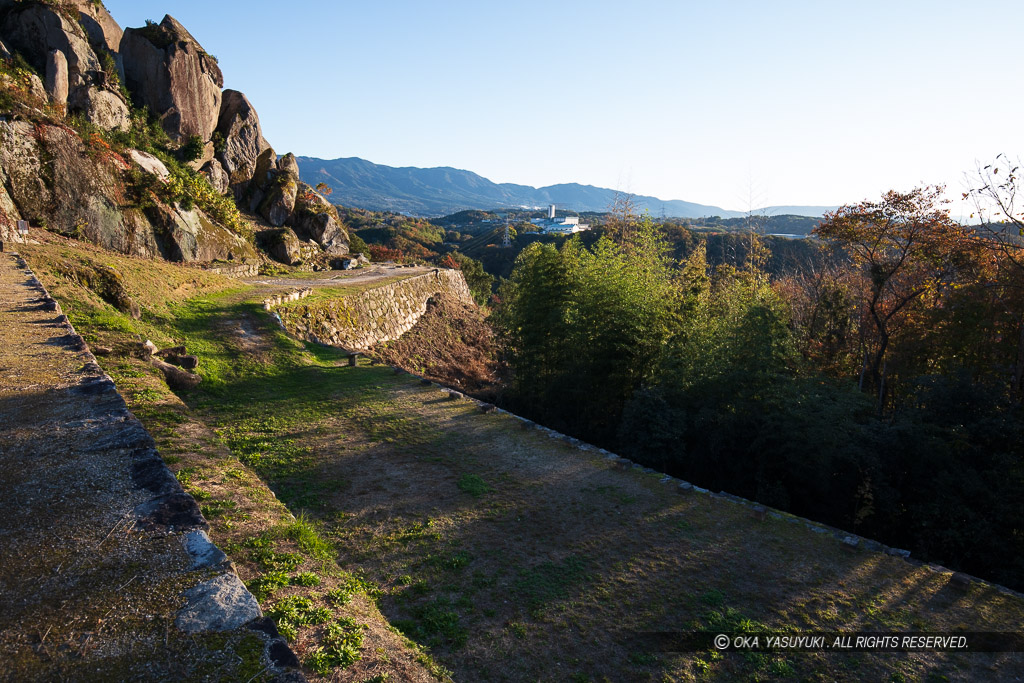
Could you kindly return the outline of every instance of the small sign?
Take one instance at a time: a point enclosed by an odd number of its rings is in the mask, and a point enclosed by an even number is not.
[[[22,235],[27,235],[29,231],[29,225],[28,221],[18,220],[17,223],[17,228],[18,232]]]

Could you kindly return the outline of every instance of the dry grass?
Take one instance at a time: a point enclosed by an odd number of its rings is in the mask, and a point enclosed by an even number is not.
[[[295,544],[279,531],[291,520],[266,487],[295,514],[304,512],[335,549],[336,567],[380,588],[379,609],[392,624],[427,647],[456,679],[477,681],[888,680],[994,680],[1024,676],[1020,654],[886,654],[820,653],[756,656],[713,652],[663,653],[632,637],[640,631],[690,631],[737,625],[784,630],[1018,631],[1024,615],[1024,601],[979,583],[962,592],[950,586],[949,575],[878,553],[844,551],[835,539],[777,519],[755,520],[744,506],[704,494],[679,495],[656,475],[612,469],[609,461],[528,428],[504,413],[482,414],[474,402],[450,400],[436,389],[380,366],[341,367],[342,354],[285,340],[267,316],[241,299],[261,297],[259,291],[189,301],[174,310],[179,318],[153,319],[152,326],[166,337],[194,340],[208,381],[174,405],[177,423],[146,412],[161,409],[167,393],[159,384],[137,388],[125,371],[119,375],[141,416],[180,468],[197,468],[190,483],[215,500],[232,500],[236,506],[211,520],[216,538],[230,549],[246,579],[265,572],[254,559],[246,540],[269,534],[277,552],[294,552]],[[405,650],[385,644],[385,625],[364,640],[362,669],[337,670],[336,680],[359,680],[385,670],[404,677],[395,661]],[[223,324],[240,316],[267,351],[255,360],[243,354]],[[304,653],[320,634],[315,627],[300,634],[297,650]],[[285,587],[276,595],[321,593],[335,582],[312,588]],[[351,615],[368,624],[371,606],[354,601]],[[330,571],[321,571],[323,581],[342,581]]]
[[[478,307],[465,304],[448,295],[440,295],[429,300],[426,311],[416,324],[398,340],[379,344],[371,350],[372,354],[386,363],[404,368],[469,393],[484,400],[494,401],[499,389],[499,374],[498,349],[493,330]]]

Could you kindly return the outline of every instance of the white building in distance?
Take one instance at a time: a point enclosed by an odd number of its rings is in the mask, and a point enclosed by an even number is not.
[[[560,219],[556,217],[556,206],[553,204],[549,206],[548,218],[531,219],[531,223],[539,228],[540,232],[547,234],[570,234],[585,231],[590,229],[590,225],[586,224],[580,224],[580,217],[564,217]]]

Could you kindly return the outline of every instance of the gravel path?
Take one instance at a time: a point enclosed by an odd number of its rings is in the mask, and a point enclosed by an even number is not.
[[[317,273],[310,273],[308,277],[279,278],[275,277],[264,277],[244,278],[243,282],[275,289],[285,289],[299,287],[324,287],[360,285],[397,276],[409,276],[418,275],[435,269],[420,266],[412,267],[381,264],[347,271],[324,271]]]

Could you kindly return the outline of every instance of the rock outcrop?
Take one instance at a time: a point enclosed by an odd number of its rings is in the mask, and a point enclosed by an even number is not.
[[[65,14],[61,7],[52,7],[41,3],[13,7],[7,14],[3,23],[3,34],[10,48],[17,51],[47,79],[46,94],[55,105],[67,105],[69,110],[82,112],[91,123],[106,129],[127,130],[130,120],[130,111],[117,89],[116,73],[110,73],[96,54],[84,27],[88,22]],[[104,22],[113,39],[120,29],[106,11],[93,8],[93,12]],[[98,49],[107,54],[104,29],[94,18],[93,23],[99,26],[96,43]],[[111,64],[117,65],[115,57],[110,53]],[[82,12],[81,17],[93,16]],[[83,5],[93,5],[83,1]]]
[[[256,252],[252,245],[194,210],[187,211],[158,202],[146,209],[137,208],[129,201],[123,179],[132,162],[114,153],[91,157],[82,141],[73,131],[61,126],[15,121],[0,117],[0,184],[5,189],[0,198],[0,222],[9,225],[20,218],[68,235],[74,235],[121,253],[180,261],[202,261],[255,258]],[[127,155],[143,171],[165,181],[170,174],[160,161],[150,155],[133,150]]]
[[[215,190],[222,195],[229,191],[229,177],[221,163],[218,160],[214,159],[205,164],[200,171],[207,179]]]
[[[105,50],[120,61],[119,53],[123,32],[121,28],[102,4],[93,0],[70,0],[70,4],[78,10],[79,14],[78,21],[86,33],[88,40],[94,51]]]
[[[20,214],[6,190],[6,188],[0,183],[0,243],[7,245],[23,241],[16,231],[16,221],[20,219]]]
[[[68,100],[68,108],[73,111],[81,111],[90,122],[106,130],[128,131],[131,126],[131,117],[128,107],[120,96],[108,90],[92,87],[76,89]]]
[[[348,236],[342,225],[336,208],[310,186],[304,183],[299,183],[295,207],[288,222],[300,238],[314,241],[326,252],[333,255],[342,255],[348,253]]]
[[[259,213],[272,225],[276,227],[283,226],[291,217],[296,205],[299,186],[298,168],[294,155],[288,154],[281,158],[278,162],[276,171],[271,173],[271,179],[268,183],[264,197],[258,208]]]
[[[262,216],[274,228],[289,228],[275,243],[275,258],[291,265],[306,262],[323,252],[338,256],[348,252],[348,236],[334,206],[300,181],[295,155],[278,156],[263,135],[256,110],[243,93],[229,89],[222,94],[223,77],[216,61],[174,17],[123,31],[101,4],[90,0],[66,0],[60,3],[0,1],[1,56],[21,54],[31,67],[46,75],[46,84],[26,69],[11,69],[0,74],[0,87],[21,92],[10,110],[0,113],[0,226],[11,241],[17,220],[90,241],[122,253],[184,261],[256,259],[255,247],[192,207],[196,202],[217,216],[224,209],[192,185],[196,180],[170,171],[158,158],[137,150],[126,150],[93,135],[84,140],[71,126],[53,125],[62,112],[80,112],[92,123],[106,130],[130,131],[134,120],[120,88],[123,82],[131,92],[136,105],[147,107],[172,139],[198,152],[187,164],[206,178],[217,193],[231,195],[239,206]]]
[[[125,69],[126,83],[137,105],[146,105],[159,118],[166,132],[175,140],[183,141],[192,136],[197,136],[204,142],[209,141],[217,125],[221,109],[223,76],[216,62],[178,21],[168,15],[159,23],[125,30],[120,46]]]
[[[66,57],[69,83],[71,89],[89,85],[92,78],[91,74],[102,71],[102,65],[90,46],[85,32],[80,25],[56,9],[40,3],[14,7],[6,16],[2,28],[4,39],[9,48],[20,52],[29,64],[41,73],[45,73],[47,60],[52,50],[59,50]]]
[[[228,177],[228,184],[237,200],[241,200],[256,172],[258,160],[263,153],[270,149],[269,143],[264,139],[257,113],[250,102],[243,93],[230,89],[224,91],[217,127],[217,131],[223,138],[223,151],[218,154],[218,159]]]
[[[59,50],[51,50],[48,56],[45,73],[46,77],[45,84],[46,93],[53,104],[59,106],[66,106],[69,94],[69,86],[68,63],[64,53]]]
[[[276,174],[277,156],[272,148],[268,148],[261,153],[257,159],[254,172],[248,186],[243,195],[243,203],[250,212],[256,212],[265,197],[274,174]]]
[[[261,241],[264,249],[271,257],[281,263],[291,266],[297,266],[314,257],[319,253],[319,249],[316,245],[300,240],[294,231],[289,228],[282,228],[275,230],[267,230],[261,236]]]

